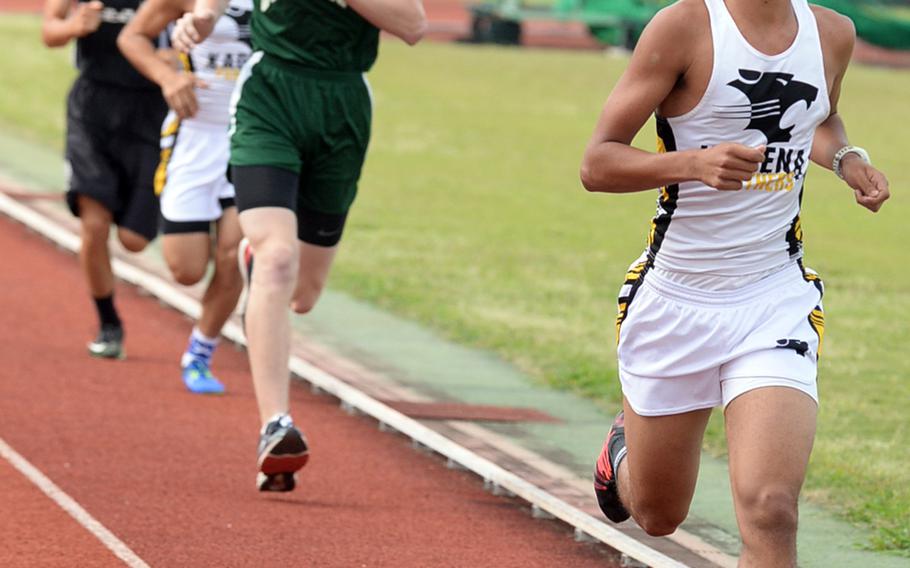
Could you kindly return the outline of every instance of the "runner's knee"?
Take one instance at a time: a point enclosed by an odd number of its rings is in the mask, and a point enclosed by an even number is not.
[[[216,266],[220,269],[228,269],[232,267],[237,267],[237,246],[234,242],[229,246],[220,245],[216,248],[215,257]]]
[[[639,504],[636,500],[634,512],[634,518],[639,525],[648,535],[657,537],[670,535],[680,526],[685,519],[688,513],[688,508],[682,508],[670,509],[666,507],[650,506],[646,504]]]
[[[237,245],[231,246],[218,246],[215,252],[215,276],[222,285],[226,287],[236,287],[238,290],[242,285],[242,281],[240,272],[238,268],[238,262]]]
[[[149,242],[149,240],[134,232],[126,229],[120,228],[118,231],[118,239],[125,249],[131,252],[140,252],[145,249]]]
[[[169,263],[170,270],[174,278],[179,284],[188,286],[198,283],[205,276],[205,266],[194,266],[188,263]]]
[[[86,215],[81,218],[82,234],[84,239],[88,239],[92,241],[97,241],[106,242],[110,229],[110,221],[101,215]]]
[[[293,286],[296,279],[299,254],[297,243],[271,243],[267,242],[253,247],[254,253],[254,264],[253,277],[257,284],[262,284],[272,287],[284,288]]]
[[[321,293],[321,287],[308,286],[304,286],[302,290],[298,290],[298,292],[292,300],[291,307],[294,312],[300,314],[305,314],[309,312],[314,308]]]
[[[798,492],[779,485],[766,484],[750,489],[737,491],[737,503],[742,521],[755,531],[795,534],[798,520]]]

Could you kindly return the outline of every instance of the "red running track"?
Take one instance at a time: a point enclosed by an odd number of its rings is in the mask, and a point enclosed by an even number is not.
[[[177,363],[191,324],[183,317],[123,284],[115,292],[127,328],[127,361],[97,361],[86,356],[84,345],[94,331],[94,317],[75,258],[6,218],[0,216],[0,249],[5,253],[0,278],[0,436],[152,566],[417,566],[574,567],[611,565],[608,551],[596,545],[576,543],[565,525],[532,519],[528,507],[483,491],[481,481],[469,473],[447,469],[440,459],[414,451],[406,438],[379,432],[374,421],[345,414],[335,401],[296,384],[291,397],[294,414],[309,436],[313,453],[296,493],[264,496],[254,489],[257,416],[244,353],[224,344],[215,356],[215,372],[227,383],[229,395],[205,398],[184,392]],[[4,460],[0,459],[0,566],[109,566],[118,563],[114,556]]]

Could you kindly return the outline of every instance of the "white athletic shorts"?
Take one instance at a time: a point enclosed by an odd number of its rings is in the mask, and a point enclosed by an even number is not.
[[[234,186],[226,179],[230,149],[230,139],[227,126],[180,120],[172,111],[166,118],[162,129],[161,146],[161,162],[156,173],[155,188],[160,194],[160,204],[163,233],[208,232],[210,223],[221,218],[224,208],[234,206]]]
[[[620,294],[617,323],[619,374],[624,395],[635,413],[646,416],[671,415],[728,404],[738,396],[754,389],[773,386],[788,387],[802,391],[818,402],[817,383],[817,362],[824,332],[824,317],[822,305],[823,284],[816,274],[795,262],[760,280],[732,291],[707,291],[670,282],[656,271],[646,269],[647,263],[641,262],[632,266]]]

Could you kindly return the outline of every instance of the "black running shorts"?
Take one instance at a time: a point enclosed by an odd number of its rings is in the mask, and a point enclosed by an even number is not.
[[[158,91],[129,89],[78,78],[70,91],[67,103],[67,126],[65,155],[68,168],[68,183],[67,202],[74,215],[79,215],[77,195],[81,194],[95,199],[111,212],[117,225],[137,233],[150,240],[156,236],[158,220],[158,201],[153,188],[154,174],[159,161],[160,129],[168,108]]]

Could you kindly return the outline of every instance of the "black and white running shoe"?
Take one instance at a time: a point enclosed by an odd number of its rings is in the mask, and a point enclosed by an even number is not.
[[[113,359],[125,359],[125,351],[123,345],[124,332],[122,326],[107,324],[101,325],[101,327],[95,339],[87,345],[88,352],[93,357]]]
[[[257,476],[257,486],[259,491],[278,492],[292,491],[296,484],[296,472],[305,466],[308,460],[308,447],[305,439],[301,432],[295,427],[291,418],[288,414],[284,414],[271,421],[264,427],[259,441],[258,458],[259,472]]]
[[[604,444],[602,451],[595,465],[594,480],[594,487],[599,506],[608,519],[616,523],[623,522],[631,516],[622,503],[619,497],[616,475],[620,464],[626,455],[626,446],[624,436],[624,414],[621,410],[615,418]]]

